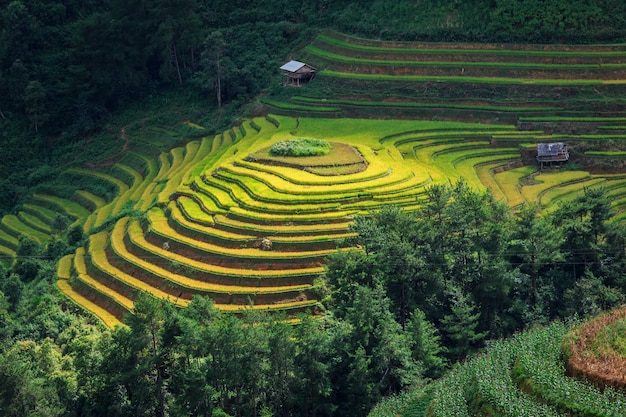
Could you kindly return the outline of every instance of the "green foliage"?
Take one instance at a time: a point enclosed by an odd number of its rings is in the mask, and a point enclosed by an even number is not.
[[[331,145],[327,142],[321,139],[303,138],[296,139],[277,142],[270,147],[270,154],[274,156],[290,156],[295,157],[316,156],[328,154],[331,149]]]

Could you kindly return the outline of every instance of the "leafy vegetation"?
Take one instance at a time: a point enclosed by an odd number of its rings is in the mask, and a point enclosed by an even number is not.
[[[301,138],[278,142],[271,146],[270,150],[270,154],[276,156],[292,156],[296,157],[309,156],[315,156],[324,155],[330,152],[331,146],[328,142],[320,139]]]

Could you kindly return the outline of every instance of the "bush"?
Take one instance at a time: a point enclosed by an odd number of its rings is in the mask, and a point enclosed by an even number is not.
[[[273,145],[270,150],[270,154],[274,156],[292,156],[296,157],[325,155],[330,152],[331,148],[329,143],[320,139],[301,138],[297,139],[278,142]]]

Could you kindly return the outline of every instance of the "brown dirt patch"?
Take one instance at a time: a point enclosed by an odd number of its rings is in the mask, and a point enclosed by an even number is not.
[[[626,318],[626,305],[590,321],[582,325],[571,333],[565,343],[565,348],[571,352],[566,365],[568,374],[575,377],[587,380],[602,389],[609,386],[619,390],[626,390],[626,375],[624,371],[626,367],[626,358],[613,351],[599,351],[594,348],[594,343],[600,331],[619,320]]]

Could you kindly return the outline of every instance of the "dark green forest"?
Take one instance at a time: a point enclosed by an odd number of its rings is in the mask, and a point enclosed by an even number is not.
[[[626,301],[626,232],[614,222],[606,194],[593,189],[548,215],[538,216],[533,206],[514,214],[487,193],[475,193],[463,183],[432,187],[419,213],[408,214],[394,207],[356,219],[353,230],[359,234],[352,243],[363,250],[338,252],[330,261],[327,274],[316,283],[325,309],[323,317],[303,317],[297,326],[269,313],[222,314],[207,299],[197,298],[184,310],[150,298],[140,298],[127,326],[110,332],[61,298],[54,288],[56,260],[83,243],[78,229],[41,247],[31,240],[21,239],[14,268],[0,272],[0,415],[11,416],[363,416],[385,396],[425,384],[488,343],[532,325],[566,317],[591,315]],[[626,41],[626,3],[617,0],[560,2],[555,0],[393,1],[339,1],[234,0],[57,1],[0,1],[0,214],[11,213],[27,194],[67,165],[105,158],[127,119],[148,117],[197,120],[216,133],[243,115],[255,113],[257,96],[274,92],[281,81],[278,67],[323,27],[365,37],[398,40],[546,43],[609,43]],[[69,220],[58,218],[61,230]]]

